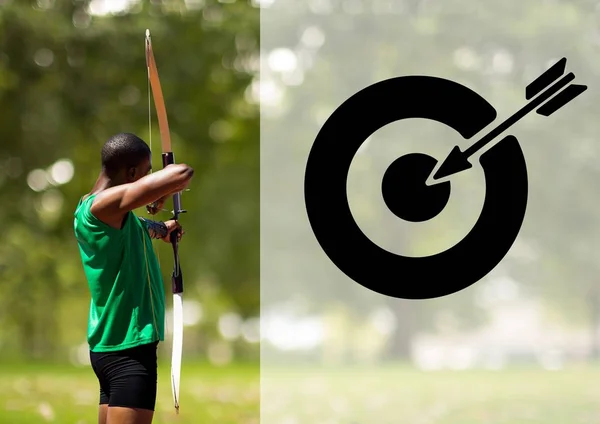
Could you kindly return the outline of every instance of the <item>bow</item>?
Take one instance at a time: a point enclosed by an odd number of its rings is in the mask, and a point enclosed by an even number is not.
[[[177,413],[179,413],[179,397],[182,351],[183,343],[183,282],[178,251],[178,230],[171,232],[170,238],[174,255],[174,269],[172,275],[173,309],[173,339],[171,369],[171,379],[174,404]],[[174,163],[174,154],[172,150],[166,110],[156,64],[153,53],[149,30],[146,30],[146,59],[148,70],[148,76],[155,105],[161,138],[163,168]],[[186,212],[181,207],[181,193],[175,193],[173,197],[173,219],[178,220],[180,213]]]

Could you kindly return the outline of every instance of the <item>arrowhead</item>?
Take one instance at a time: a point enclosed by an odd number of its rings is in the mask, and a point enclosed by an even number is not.
[[[469,163],[467,155],[460,151],[459,147],[455,146],[434,175],[434,179],[439,179],[455,174],[472,167],[473,166]]]

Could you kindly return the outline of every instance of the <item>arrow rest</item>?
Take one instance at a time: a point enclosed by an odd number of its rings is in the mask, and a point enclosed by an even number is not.
[[[187,210],[182,209],[178,211],[176,215],[175,212],[176,211],[170,211],[172,215],[172,218],[170,219],[177,219],[177,220],[179,219],[175,217],[178,216],[178,215],[183,213],[187,213]]]

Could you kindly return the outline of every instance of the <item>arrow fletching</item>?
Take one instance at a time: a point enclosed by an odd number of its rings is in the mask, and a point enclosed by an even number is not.
[[[564,106],[582,93],[587,90],[587,86],[575,84],[571,84],[536,110],[537,114],[548,117]]]
[[[567,59],[563,58],[555,64],[532,82],[526,87],[526,99],[530,100],[559,78],[565,72]]]
[[[587,86],[576,84],[571,84],[567,86],[561,92],[560,90],[569,82],[566,77],[561,79],[557,84],[552,84],[565,73],[567,58],[562,58],[526,87],[526,97],[528,101],[539,94],[538,100],[545,96],[550,99],[543,102],[541,106],[536,110],[537,114],[548,117],[567,104],[586,90]],[[574,79],[574,75],[570,73],[570,80]],[[559,93],[554,95],[557,91]]]

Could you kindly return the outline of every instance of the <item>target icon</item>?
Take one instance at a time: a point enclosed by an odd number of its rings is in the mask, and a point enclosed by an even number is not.
[[[529,103],[463,151],[456,145],[440,165],[436,158],[420,153],[410,153],[395,160],[385,172],[381,187],[386,206],[400,219],[410,222],[423,222],[435,217],[444,209],[451,195],[451,176],[472,167],[468,157],[487,147],[478,160],[485,176],[485,197],[482,211],[471,231],[460,241],[448,249],[430,256],[410,257],[389,252],[371,241],[361,230],[352,216],[346,192],[346,183],[352,160],[364,141],[379,129],[391,123],[405,119],[424,118],[446,126],[457,132],[466,140],[471,139],[496,119],[496,110],[481,96],[467,87],[449,80],[430,76],[407,76],[388,79],[369,86],[350,97],[332,113],[319,132],[310,151],[305,171],[304,195],[307,214],[316,239],[330,260],[345,274],[357,283],[371,290],[387,296],[406,299],[430,299],[452,294],[472,285],[489,273],[506,255],[519,233],[526,211],[528,192],[528,182],[526,162],[518,140],[510,134],[497,141],[497,137],[534,109],[540,115],[549,116],[586,90],[586,86],[569,83],[575,78],[573,73],[564,75],[567,58],[563,58],[526,87],[525,96]],[[428,182],[433,173],[434,183]]]

